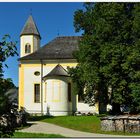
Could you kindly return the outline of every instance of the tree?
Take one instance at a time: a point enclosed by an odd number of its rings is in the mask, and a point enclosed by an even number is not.
[[[0,89],[0,114],[6,113],[4,112],[9,110],[6,109],[10,108],[8,106],[8,97],[7,97],[3,94],[7,92],[5,91],[7,91],[11,88],[15,86],[14,85],[11,79],[4,79],[3,76],[4,71],[3,70],[4,64],[7,68],[8,67],[5,63],[5,62],[7,59],[8,58],[11,56],[13,56],[18,55],[16,46],[16,42],[12,42],[10,39],[10,36],[9,35],[5,35],[2,39],[2,41],[0,43],[0,86],[1,84]]]
[[[140,77],[139,73],[140,67],[140,61],[139,57],[140,51],[139,41],[140,35],[140,18],[140,9],[138,3],[85,3],[84,6],[85,9],[76,11],[74,17],[74,25],[77,32],[81,30],[85,31],[79,44],[79,49],[74,55],[77,60],[79,64],[80,69],[82,69],[83,73],[80,77],[84,81],[87,90],[87,94],[91,93],[94,94],[96,100],[100,103],[111,103],[113,107],[113,111],[115,114],[120,113],[120,105],[126,104],[130,106],[132,110],[139,111],[140,109],[139,105],[140,97],[140,87],[139,89],[140,81]],[[111,91],[107,90],[110,86]],[[71,78],[74,79],[74,76]]]
[[[140,26],[140,18],[139,20],[140,14],[140,4],[138,3],[134,5],[133,15],[134,15],[132,23],[133,24],[132,27],[132,33],[133,43],[134,41],[132,48],[130,49],[130,53],[127,58],[127,62],[126,64],[127,70],[129,67],[129,77],[131,78],[131,82],[129,83],[129,87],[131,91],[131,101],[130,103],[132,104],[131,109],[132,113],[139,113],[140,111],[140,86],[139,88],[140,84],[140,31],[139,33],[140,29],[139,30]]]
[[[84,30],[84,33],[79,45],[79,51],[75,52],[75,54],[74,55],[77,60],[79,64],[78,65],[82,70],[83,72],[81,76],[80,74],[81,79],[83,79],[85,86],[86,91],[85,91],[89,96],[90,97],[94,96],[95,98],[94,104],[97,100],[99,103],[99,111],[100,113],[105,111],[106,110],[102,108],[107,102],[107,89],[106,80],[104,76],[99,70],[101,63],[100,64],[100,59],[99,57],[101,48],[100,47],[100,41],[96,40],[94,35],[95,33],[95,29],[94,24],[95,26],[95,21],[96,15],[94,15],[95,11],[94,13],[95,5],[92,3],[88,3],[84,5],[86,10],[85,11],[79,10],[75,12],[74,20],[75,22],[74,23],[76,30],[77,31]],[[73,75],[72,78],[73,79],[74,79]]]
[[[11,56],[13,56],[18,55],[16,46],[16,42],[14,42],[10,41],[10,37],[9,35],[5,35],[2,39],[2,41],[0,43],[0,116],[6,113],[7,115],[8,113],[11,117],[12,115],[10,111],[11,105],[8,100],[8,98],[5,94],[5,92],[7,92],[10,88],[14,87],[14,85],[11,79],[7,78],[9,79],[4,79],[3,76],[4,71],[3,70],[4,64],[7,68],[8,67],[5,63],[6,60]],[[14,130],[14,128],[11,124],[13,123],[9,123],[9,121],[7,126],[1,126],[1,123],[0,126],[0,137],[8,137],[13,134]],[[12,122],[12,117],[11,120]]]
[[[10,36],[9,35],[5,35],[2,39],[2,41],[0,43],[0,77],[4,76],[3,75],[3,71],[4,73],[3,69],[3,65],[4,63],[7,59],[8,58],[11,56],[14,57],[12,56],[18,55],[16,45],[17,42],[14,42],[10,41]],[[8,67],[6,64],[4,65],[7,67]]]
[[[9,78],[7,79],[0,78],[0,86],[1,84],[0,89],[1,93],[0,96],[1,94],[0,99],[0,115],[7,114],[5,113],[10,112],[11,104],[9,101],[8,96],[4,94],[8,91],[8,90],[14,87],[15,87],[15,86],[12,81],[13,80]]]

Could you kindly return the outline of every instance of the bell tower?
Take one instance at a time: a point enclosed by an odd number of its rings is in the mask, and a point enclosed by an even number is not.
[[[25,56],[34,52],[40,48],[40,43],[41,37],[37,27],[34,21],[32,16],[30,15],[27,20],[21,32],[20,37],[20,57],[21,57]]]

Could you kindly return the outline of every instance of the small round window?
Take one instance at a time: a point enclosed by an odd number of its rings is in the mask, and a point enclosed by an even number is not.
[[[39,76],[41,74],[39,73],[41,72],[37,71],[33,73],[35,74],[33,75]]]

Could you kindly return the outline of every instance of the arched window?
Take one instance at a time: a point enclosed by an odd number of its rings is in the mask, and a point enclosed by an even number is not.
[[[31,53],[31,46],[28,42],[25,46],[25,53]]]

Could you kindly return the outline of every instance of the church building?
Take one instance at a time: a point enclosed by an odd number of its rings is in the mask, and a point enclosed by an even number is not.
[[[94,106],[90,106],[79,99],[78,96],[72,93],[72,83],[71,78],[68,73],[67,70],[68,67],[76,67],[77,63],[76,59],[74,59],[72,53],[78,49],[78,42],[81,37],[77,36],[60,36],[55,38],[44,46],[40,47],[41,36],[32,16],[30,15],[25,24],[21,32],[20,37],[20,47],[19,70],[19,108],[24,107],[28,113],[35,114],[44,114],[58,116],[65,115],[69,115],[75,112],[92,113],[98,113],[98,107]]]

